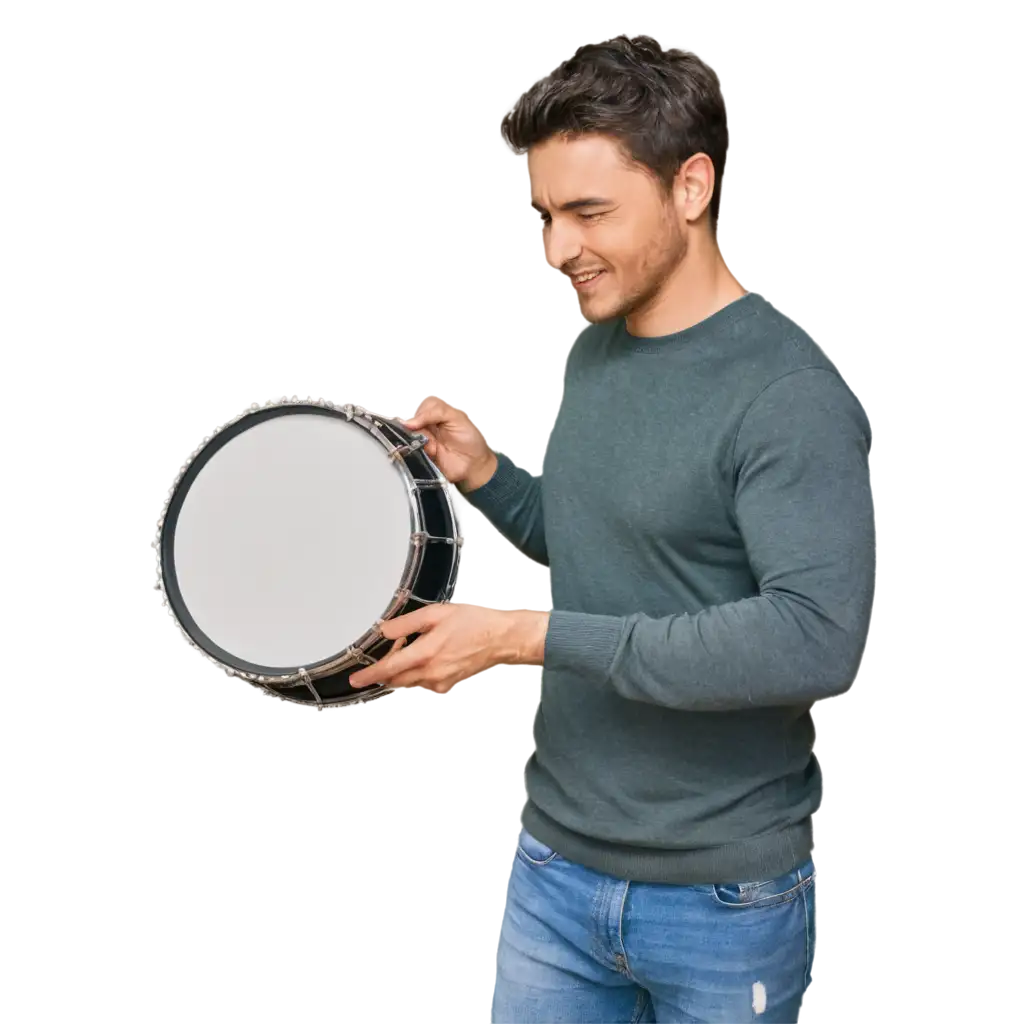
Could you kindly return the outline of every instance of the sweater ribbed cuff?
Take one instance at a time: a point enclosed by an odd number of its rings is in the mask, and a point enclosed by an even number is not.
[[[467,493],[459,492],[466,501],[483,512],[500,507],[513,495],[517,487],[516,468],[510,459],[501,452],[496,452],[497,468],[488,481],[483,485]]]
[[[565,669],[595,676],[605,681],[625,627],[625,620],[621,617],[553,609],[550,614],[544,649],[544,664],[546,669]]]

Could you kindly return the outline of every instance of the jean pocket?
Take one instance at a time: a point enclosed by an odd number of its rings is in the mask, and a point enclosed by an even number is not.
[[[711,886],[711,893],[716,903],[732,908],[767,908],[788,902],[796,898],[815,882],[815,870],[812,859],[808,860],[801,865],[784,874],[772,879],[734,883],[716,883]]]
[[[517,853],[528,863],[539,866],[548,864],[560,856],[554,849],[539,840],[523,828],[518,836]]]

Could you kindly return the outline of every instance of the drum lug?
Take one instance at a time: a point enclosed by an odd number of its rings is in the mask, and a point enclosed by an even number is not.
[[[360,648],[351,646],[345,652],[345,656],[354,658],[358,664],[367,666],[377,664],[377,659],[368,654]],[[379,630],[379,626],[383,620],[377,619],[374,626]]]
[[[417,435],[417,439],[408,444],[404,444],[393,447],[388,453],[388,456],[393,462],[399,458],[405,459],[409,455],[423,448],[426,443],[426,438],[421,435]]]
[[[318,692],[314,686],[312,680],[307,671],[304,667],[300,667],[297,672],[301,677],[302,681],[308,689],[313,695],[317,703],[318,709],[322,710],[323,702]]]
[[[425,531],[414,531],[409,535],[413,544],[418,546],[428,542],[444,543],[450,545],[457,543],[455,539],[451,537],[432,535]]]

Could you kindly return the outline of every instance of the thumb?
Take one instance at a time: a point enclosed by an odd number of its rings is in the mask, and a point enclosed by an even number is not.
[[[438,423],[444,418],[444,407],[438,395],[434,394],[421,395],[414,409],[405,416],[398,416],[398,422],[415,430]]]

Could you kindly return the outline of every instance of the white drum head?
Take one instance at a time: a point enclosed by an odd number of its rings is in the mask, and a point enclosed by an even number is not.
[[[338,417],[304,412],[275,416],[240,431],[203,463],[185,495],[174,527],[173,564],[181,599],[196,624],[212,642],[234,657],[264,669],[292,671],[339,655],[382,618],[400,584],[409,554],[413,515],[401,469],[387,457],[386,449],[361,427]]]

